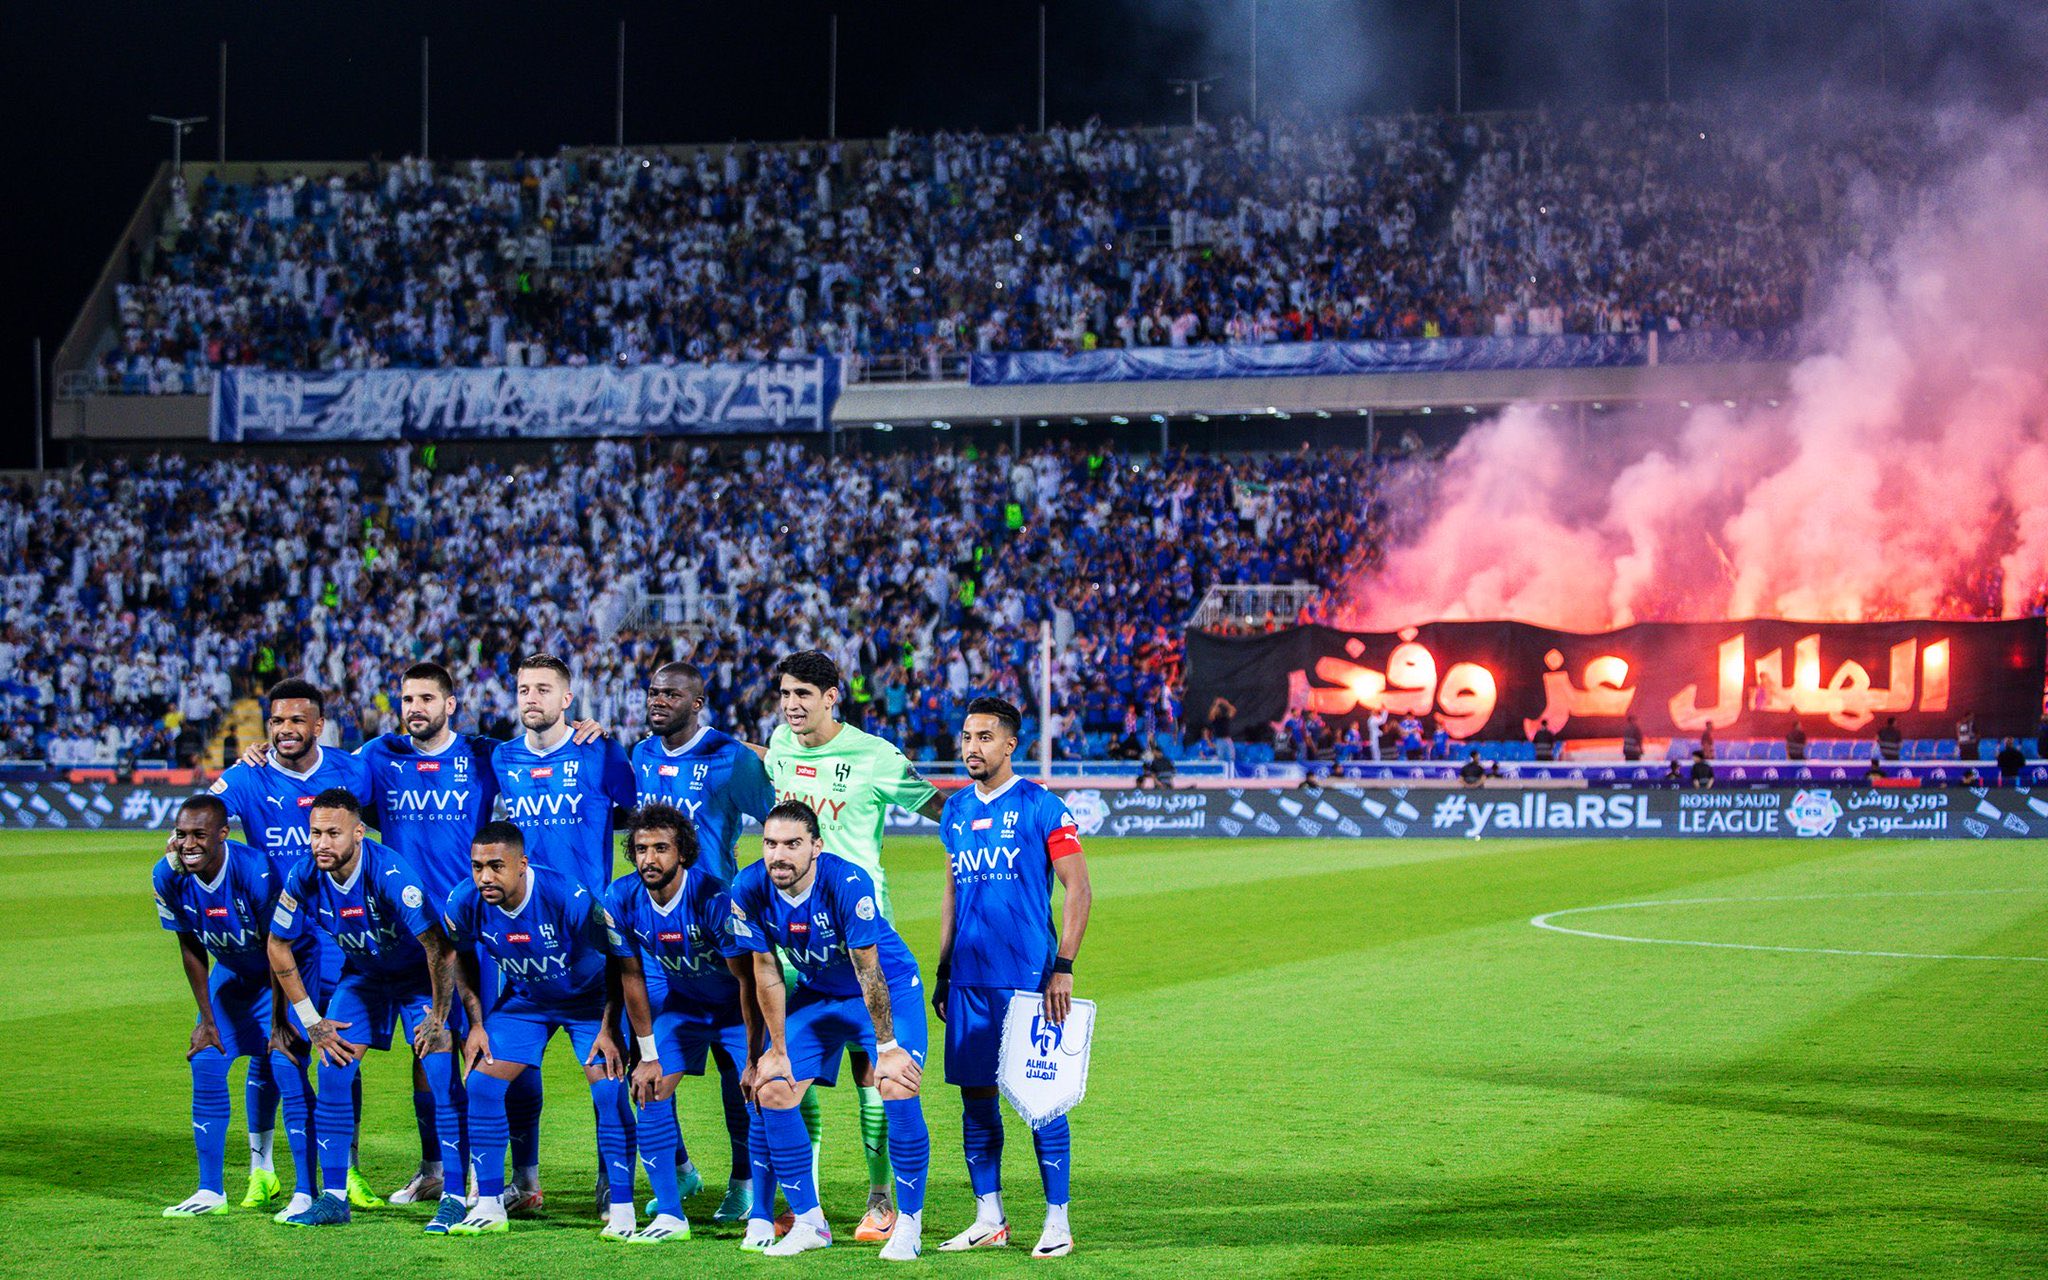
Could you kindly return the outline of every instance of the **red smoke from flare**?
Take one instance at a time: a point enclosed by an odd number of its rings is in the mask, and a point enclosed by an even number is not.
[[[1533,405],[1517,405],[1468,433],[1447,458],[1422,532],[1390,553],[1382,570],[1350,585],[1343,623],[1383,631],[1426,619],[1513,618],[1587,632],[1644,621],[1772,616],[1827,621],[2038,613],[2048,582],[2048,147],[2038,119],[2000,130],[1920,206],[1875,266],[1846,270],[1808,336],[1820,351],[1793,370],[1789,397],[1779,409],[1697,409],[1679,422],[1624,420],[1579,434]]]

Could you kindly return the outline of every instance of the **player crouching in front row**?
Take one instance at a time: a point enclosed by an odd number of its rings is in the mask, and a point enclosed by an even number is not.
[[[480,946],[499,968],[502,995],[496,1006],[470,1027],[463,1051],[469,1064],[468,1113],[472,1160],[478,1183],[478,1203],[449,1234],[474,1235],[507,1231],[508,1217],[503,1201],[508,1125],[505,1103],[509,1085],[526,1070],[540,1068],[545,1047],[556,1031],[565,1029],[586,1073],[596,1113],[597,1139],[610,1190],[609,1218],[602,1238],[621,1242],[636,1235],[624,1061],[613,1031],[617,1010],[608,999],[610,962],[603,913],[593,894],[559,873],[530,863],[518,827],[495,820],[481,828],[471,848],[472,881],[455,887],[444,911],[446,930],[458,949],[464,1006],[478,1011],[479,969],[475,948]]]
[[[879,1089],[887,1115],[899,1213],[880,1257],[892,1261],[916,1259],[921,1251],[921,1220],[929,1161],[929,1136],[918,1095],[927,1044],[921,985],[914,956],[878,908],[872,879],[861,868],[823,850],[816,813],[802,802],[788,801],[774,807],[763,820],[763,859],[739,871],[732,888],[733,941],[754,954],[753,987],[767,1044],[753,1064],[754,1119],[764,1133],[773,1175],[797,1219],[787,1235],[775,1241],[771,1220],[773,1196],[757,1193],[742,1247],[779,1257],[827,1247],[833,1242],[816,1194],[809,1137],[797,1108],[808,1088],[835,1066],[849,1047],[866,1054]],[[802,977],[795,995],[786,992],[777,946]]]

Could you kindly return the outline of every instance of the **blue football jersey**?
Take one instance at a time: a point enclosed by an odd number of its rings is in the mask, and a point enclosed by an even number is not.
[[[883,973],[891,987],[915,979],[918,972],[913,954],[877,907],[872,878],[858,866],[829,852],[820,852],[812,885],[794,901],[782,893],[769,878],[766,863],[760,860],[741,870],[731,890],[734,941],[749,952],[766,952],[778,947],[801,976],[803,987],[830,996],[859,996],[861,991],[848,949],[875,946]]]
[[[670,751],[659,737],[650,737],[637,744],[630,755],[637,781],[637,805],[662,802],[682,810],[694,824],[700,847],[698,868],[729,885],[738,870],[734,852],[744,816],[762,818],[777,801],[764,764],[751,749],[717,729],[703,728],[679,750]]]
[[[609,949],[600,907],[592,893],[568,877],[540,865],[530,865],[525,896],[516,910],[510,911],[482,899],[472,879],[456,887],[443,910],[447,934],[459,946],[481,945],[494,961],[509,996],[523,996],[529,1003],[543,1007],[580,1008],[603,1001]]]
[[[335,749],[316,747],[312,766],[304,774],[286,769],[275,760],[255,768],[236,762],[209,789],[224,801],[231,816],[240,823],[247,843],[263,851],[271,861],[273,874],[281,880],[308,851],[308,812],[316,795],[335,786],[350,791],[365,808],[365,819],[369,821],[372,802],[363,759]]]
[[[1080,851],[1075,821],[1060,798],[1035,782],[1016,775],[986,799],[972,785],[949,797],[939,822],[955,893],[954,932],[949,975],[957,985],[1036,989],[1041,987],[1056,955],[1057,941],[1051,910],[1054,861]]]
[[[344,972],[379,978],[418,977],[428,972],[425,952],[419,940],[437,921],[418,873],[397,852],[365,837],[354,869],[346,881],[338,883],[309,857],[303,860],[279,893],[270,928],[280,938],[297,939],[316,928],[336,942],[344,956]]]
[[[508,819],[522,831],[528,860],[558,872],[595,895],[603,892],[613,878],[613,808],[631,808],[636,802],[633,771],[624,751],[614,739],[601,738],[579,746],[567,737],[550,751],[534,752],[522,736],[498,745],[493,754],[493,765]]]
[[[491,763],[495,739],[457,734],[441,752],[431,755],[418,754],[409,735],[391,732],[369,741],[358,753],[364,764],[381,841],[405,858],[422,878],[429,902],[439,908],[457,884],[469,878],[471,843],[477,831],[489,820],[499,791]]]
[[[695,867],[682,872],[679,890],[666,905],[657,905],[637,873],[617,879],[607,893],[607,940],[613,955],[641,961],[650,997],[654,1010],[736,1015],[741,987],[726,963],[727,958],[751,954],[733,938],[731,902],[724,884]]]
[[[266,944],[279,884],[263,854],[240,842],[228,840],[222,867],[211,882],[181,872],[170,853],[154,864],[153,886],[160,923],[165,930],[193,935],[216,962],[244,980],[268,984],[270,971]],[[309,963],[311,956],[296,945],[301,965]]]

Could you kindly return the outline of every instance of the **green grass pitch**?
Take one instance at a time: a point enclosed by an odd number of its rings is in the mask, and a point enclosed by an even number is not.
[[[1076,1256],[1053,1263],[1027,1259],[1042,1207],[1026,1130],[1011,1116],[1006,1195],[1022,1249],[912,1264],[930,1274],[1539,1276],[2048,1275],[2048,963],[1631,944],[1532,929],[1537,913],[1642,900],[1737,899],[1578,914],[1558,924],[1632,937],[1871,952],[2048,957],[2048,854],[2029,843],[1096,841],[1088,846],[1099,895],[1076,992],[1102,1002],[1089,1096],[1074,1116]],[[1,847],[0,1275],[141,1277],[875,1274],[884,1264],[851,1242],[788,1264],[741,1255],[730,1232],[652,1251],[601,1246],[587,1206],[594,1162],[590,1113],[563,1041],[548,1068],[544,1160],[551,1212],[497,1239],[432,1239],[419,1233],[427,1209],[371,1212],[341,1231],[292,1232],[248,1211],[187,1223],[157,1217],[194,1185],[183,1049],[192,1016],[170,938],[157,929],[146,886],[155,836],[9,833]],[[364,1164],[381,1191],[402,1183],[418,1154],[402,1058],[370,1057]],[[935,1139],[927,1249],[969,1220],[957,1101],[933,1069],[927,1105]],[[888,855],[903,929],[920,955],[933,954],[939,853],[933,840],[897,840]],[[847,1241],[864,1197],[851,1090],[826,1094],[826,1207]],[[683,1130],[713,1184],[691,1207],[701,1227],[723,1182],[723,1140],[713,1082],[685,1081]],[[228,1192],[239,1199],[244,1164],[238,1071]]]

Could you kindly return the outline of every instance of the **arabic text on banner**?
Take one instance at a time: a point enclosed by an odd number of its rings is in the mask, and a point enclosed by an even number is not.
[[[1093,1000],[1073,999],[1067,1018],[1056,1025],[1043,1017],[1043,998],[1039,993],[1019,992],[1011,997],[1004,1019],[998,1056],[998,1084],[1001,1094],[1030,1126],[1039,1128],[1071,1110],[1085,1097],[1096,1009]]]

